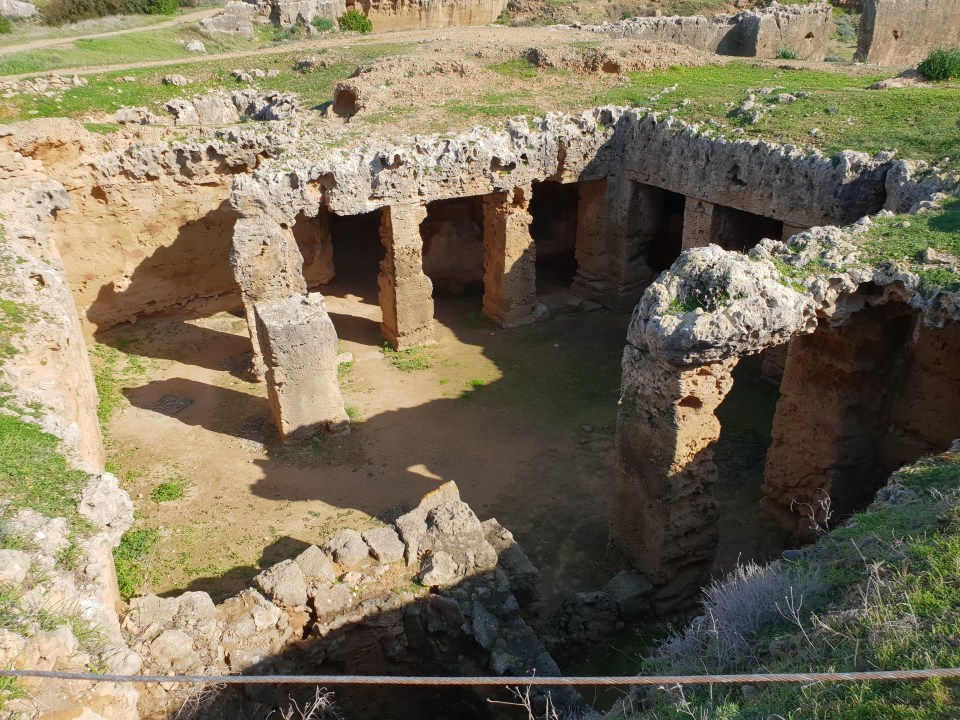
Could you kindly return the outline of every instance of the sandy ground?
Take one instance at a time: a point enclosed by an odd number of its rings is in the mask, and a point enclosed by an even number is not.
[[[124,393],[131,404],[114,415],[108,429],[118,471],[136,502],[139,525],[160,529],[162,541],[150,559],[151,577],[145,579],[143,591],[207,590],[219,599],[240,589],[260,570],[345,526],[363,528],[388,520],[443,482],[452,479],[481,518],[495,517],[512,530],[540,569],[548,604],[573,591],[599,588],[620,566],[607,544],[614,425],[619,394],[619,364],[628,317],[604,312],[558,317],[542,326],[512,331],[492,330],[480,315],[480,297],[437,301],[437,345],[423,352],[430,368],[401,373],[380,350],[379,311],[371,292],[362,296],[328,286],[328,304],[344,350],[356,359],[343,378],[346,405],[361,418],[348,438],[321,440],[301,448],[283,448],[270,424],[264,387],[241,380],[249,346],[243,321],[229,313],[194,321],[168,317],[117,327],[99,339],[143,357],[144,372],[129,377]],[[171,479],[188,483],[186,498],[158,504],[149,497],[156,486]]]

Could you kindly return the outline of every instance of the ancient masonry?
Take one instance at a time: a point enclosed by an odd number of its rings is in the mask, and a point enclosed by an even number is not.
[[[9,247],[24,258],[9,286],[43,309],[21,356],[3,367],[24,405],[43,397],[43,426],[61,437],[74,464],[92,473],[81,509],[100,530],[86,546],[83,571],[57,574],[51,583],[63,597],[81,597],[86,614],[109,629],[110,653],[85,659],[122,672],[292,670],[386,657],[398,667],[459,662],[461,641],[484,649],[475,672],[556,673],[556,665],[518,610],[537,598],[536,571],[496,521],[480,522],[450,485],[389,526],[362,534],[348,531],[259,575],[253,588],[216,606],[202,593],[136,600],[125,624],[134,650],[122,644],[109,551],[132,521],[132,506],[104,467],[93,381],[81,334],[162,310],[244,307],[256,373],[265,380],[277,426],[291,443],[319,430],[342,433],[347,424],[336,376],[336,331],[316,288],[334,276],[331,240],[337,220],[356,216],[384,249],[378,280],[383,335],[399,349],[433,341],[433,283],[481,277],[484,313],[501,328],[542,320],[532,223],[537,197],[569,198],[556,222],[571,234],[577,265],[570,292],[617,311],[635,309],[624,353],[617,453],[615,541],[643,574],[615,578],[603,598],[580,597],[583,606],[604,603],[626,620],[654,604],[661,612],[688,600],[701,584],[716,544],[713,444],[720,429],[713,411],[732,388],[732,370],[743,356],[788,346],[763,492],[796,525],[806,520],[786,507],[792,499],[813,505],[822,490],[850,509],[874,491],[858,469],[891,468],[948,445],[958,429],[958,295],[921,296],[916,275],[893,263],[876,270],[860,264],[850,235],[869,226],[869,214],[928,210],[946,182],[909,162],[848,151],[831,158],[770,143],[716,138],[710,129],[609,106],[573,117],[553,114],[489,130],[332,152],[294,122],[224,129],[213,142],[149,142],[110,148],[72,122],[39,121],[3,130],[2,170],[9,183],[1,199]],[[3,663],[73,668],[69,637],[51,637],[44,646],[8,632],[0,646]],[[80,690],[80,703],[105,717],[124,717],[136,694],[100,685]],[[55,541],[14,564],[48,563],[66,541],[63,531],[28,516],[16,522]],[[448,218],[470,212],[479,219],[474,248],[453,247]],[[140,705],[160,716],[183,698],[153,685]],[[414,580],[438,592],[412,597],[391,590]],[[239,111],[235,98],[222,96],[192,107]],[[436,248],[464,262],[437,273]],[[62,169],[68,190],[45,177],[45,162]],[[837,418],[836,428],[815,427],[811,412]],[[567,617],[570,629],[586,624],[573,607]],[[776,267],[796,267],[799,279],[787,281]],[[227,693],[215,699],[228,711],[238,697]],[[819,227],[860,222],[849,231]],[[894,371],[904,379],[898,386],[884,382]],[[691,310],[687,299],[713,293]],[[61,687],[50,684],[51,705]]]

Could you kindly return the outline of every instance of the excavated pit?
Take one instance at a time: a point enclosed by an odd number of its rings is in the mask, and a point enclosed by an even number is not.
[[[108,248],[113,267],[92,272],[84,239],[107,246],[94,227],[68,229],[58,239],[82,317],[99,342],[124,351],[129,372],[119,381],[130,405],[108,422],[116,461],[148,524],[164,529],[158,592],[200,590],[219,600],[246,588],[260,569],[292,557],[340,528],[366,529],[388,522],[449,479],[480,518],[495,518],[512,531],[540,572],[541,600],[521,613],[569,673],[617,665],[582,649],[628,633],[630,654],[647,644],[632,632],[693,601],[702,582],[742,559],[767,559],[810,536],[807,516],[790,510],[791,502],[807,503],[819,523],[822,497],[829,494],[835,519],[863,507],[889,472],[960,435],[958,325],[930,326],[909,302],[863,282],[843,300],[843,318],[805,306],[815,328],[785,330],[764,346],[755,327],[743,332],[744,345],[721,355],[670,356],[637,323],[694,312],[677,292],[648,313],[651,293],[699,251],[748,251],[818,224],[847,223],[879,210],[897,187],[889,187],[890,161],[849,155],[840,161],[796,156],[776,147],[714,140],[634,115],[604,109],[585,119],[551,120],[501,133],[361,151],[359,160],[258,166],[249,158],[225,171],[217,152],[197,153],[220,183],[206,182],[200,217],[185,219],[187,201],[173,214],[180,227],[151,236],[142,217],[130,226],[157,243],[127,247],[122,236]],[[286,447],[270,419],[279,362],[262,330],[267,307],[312,291],[326,297],[311,319],[331,319],[342,364],[315,369],[337,374],[353,432]],[[83,209],[100,202],[92,227],[111,215],[110,232],[122,233],[118,185],[149,198],[153,176],[128,174],[78,187]],[[633,566],[652,583],[644,616],[627,618],[594,597],[617,572]],[[370,702],[348,694],[348,705],[380,717],[432,717],[409,696],[383,694]],[[155,485],[174,476],[191,479],[185,500],[169,506],[144,502]],[[381,646],[360,671],[411,670]],[[474,694],[450,698],[462,717],[493,717]],[[463,654],[479,674],[491,659],[468,640]],[[184,164],[169,163],[159,183],[173,195]],[[295,370],[309,374],[315,358],[305,358]],[[225,175],[236,175],[229,201]],[[732,292],[731,303],[757,299]],[[372,174],[357,181],[358,165]]]

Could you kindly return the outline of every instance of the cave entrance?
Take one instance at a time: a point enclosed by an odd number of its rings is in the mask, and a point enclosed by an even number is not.
[[[484,254],[483,235],[483,195],[433,201],[426,205],[427,216],[420,226],[423,243],[423,272],[431,279],[434,300],[453,297],[481,297],[483,293]]]
[[[536,270],[538,286],[542,284],[569,289],[577,270],[576,254],[579,200],[579,183],[561,183],[553,181],[534,182],[529,209],[532,218],[530,234],[534,241],[536,253]]]
[[[326,217],[319,217],[316,222],[321,226],[325,223],[328,228],[328,250],[321,254],[329,258],[329,279],[320,289],[327,299],[327,308],[334,323],[339,338],[376,346],[381,343],[379,326],[382,318],[378,294],[378,279],[381,264],[386,252],[380,240],[381,209],[362,214],[343,216],[320,209]],[[308,254],[304,254],[304,272],[309,286],[312,278],[306,274]],[[294,235],[299,224],[294,226]],[[305,250],[301,244],[301,254]]]
[[[644,244],[643,258],[646,264],[654,273],[647,284],[655,279],[656,275],[669,268],[679,256],[682,246],[685,205],[686,198],[681,194],[652,186],[643,186],[642,191],[649,220],[650,231]]]
[[[781,239],[784,232],[784,225],[781,221],[730,207],[716,205],[714,211],[711,232],[710,242],[730,251],[746,252],[754,247],[764,238]]]
[[[738,562],[766,562],[791,544],[791,533],[785,529],[777,514],[765,507],[761,490],[767,453],[771,443],[773,423],[780,392],[780,385],[785,348],[775,347],[758,354],[742,358],[733,371],[733,387],[714,413],[721,424],[721,433],[713,449],[713,458],[717,468],[717,478],[713,488],[713,495],[719,505],[717,549],[712,570],[713,576],[720,576],[732,570]]]

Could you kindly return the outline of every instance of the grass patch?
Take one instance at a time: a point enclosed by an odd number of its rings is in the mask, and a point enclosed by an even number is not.
[[[381,350],[384,355],[391,363],[394,367],[403,372],[410,372],[426,370],[432,367],[432,363],[426,353],[425,349],[420,347],[409,348],[402,350],[395,350],[388,343],[384,343]]]
[[[481,96],[474,101],[470,100],[450,100],[442,108],[451,115],[469,118],[483,117],[490,118],[497,118],[510,117],[518,115],[530,115],[537,114],[537,109],[531,105],[521,104],[517,101],[530,98],[530,93],[526,91],[503,93],[490,93]]]
[[[486,68],[505,77],[527,79],[534,79],[538,77],[538,72],[537,68],[531,61],[526,58],[520,58],[499,63],[487,65]]]
[[[124,600],[128,600],[133,596],[145,585],[147,580],[142,561],[154,547],[159,539],[157,532],[149,528],[129,531],[124,534],[119,544],[113,551],[120,593]]]
[[[905,215],[876,219],[868,232],[860,237],[863,260],[875,264],[887,259],[901,260],[915,266],[923,262],[925,252],[929,249],[960,259],[960,198],[954,197],[943,201],[939,209],[914,215]],[[920,290],[925,294],[931,294],[941,289],[952,290],[960,289],[960,278],[949,268],[919,269],[913,268],[920,276]]]
[[[346,406],[345,411],[351,423],[361,422],[363,418],[362,414],[359,408],[355,406]]]
[[[883,506],[861,513],[808,549],[799,560],[737,573],[709,590],[707,603],[711,610],[710,623],[691,626],[672,637],[643,665],[643,673],[784,672],[886,670],[957,666],[960,661],[960,581],[960,454],[954,453],[926,459],[893,475],[892,479],[917,492],[916,498],[903,504]],[[955,717],[960,701],[960,689],[955,682],[928,681],[919,683],[862,683],[762,686],[748,696],[738,688],[688,689],[683,697],[671,692],[650,695],[654,706],[628,716],[638,719],[695,717],[844,719],[905,718],[912,720],[944,720]]]
[[[9,75],[31,73],[43,73],[66,68],[94,68],[107,65],[168,60],[190,57],[190,53],[185,48],[186,43],[193,39],[203,40],[209,52],[222,52],[241,49],[253,49],[256,45],[248,41],[221,35],[214,38],[202,37],[197,28],[185,25],[169,28],[153,29],[102,38],[73,40],[67,48],[60,47],[19,52],[0,57],[0,75]]]
[[[675,116],[688,121],[702,123],[709,119],[722,120],[730,130],[743,121],[727,118],[730,111],[729,103],[740,104],[753,89],[781,86],[789,93],[807,92],[811,95],[793,103],[776,105],[756,124],[743,126],[750,136],[761,136],[770,140],[816,147],[828,155],[850,148],[870,153],[896,149],[900,156],[935,162],[950,157],[943,169],[960,169],[956,148],[960,143],[960,130],[955,119],[960,115],[960,95],[955,88],[906,88],[877,91],[865,89],[886,76],[852,76],[837,72],[777,68],[739,61],[726,64],[693,68],[674,68],[642,73],[629,73],[630,85],[611,89],[593,96],[594,105],[611,104],[642,106],[661,111],[669,111]],[[664,87],[678,85],[674,92],[656,96]],[[820,128],[821,134],[815,138],[808,135],[811,128]],[[759,96],[760,101],[772,103],[773,96]],[[680,101],[685,98],[692,102],[680,108]]]
[[[0,711],[3,711],[11,701],[18,699],[23,699],[28,697],[27,693],[19,684],[16,678],[4,677],[0,679]]]
[[[77,513],[77,507],[81,491],[87,480],[87,473],[69,468],[59,449],[59,440],[54,436],[44,432],[38,427],[15,416],[0,414],[0,495],[10,501],[11,509],[31,508],[50,518],[65,517],[75,530],[86,533],[91,527],[88,521]]]
[[[171,502],[179,500],[183,498],[185,494],[185,483],[174,480],[165,482],[157,486],[151,493],[151,498],[155,503]]]

